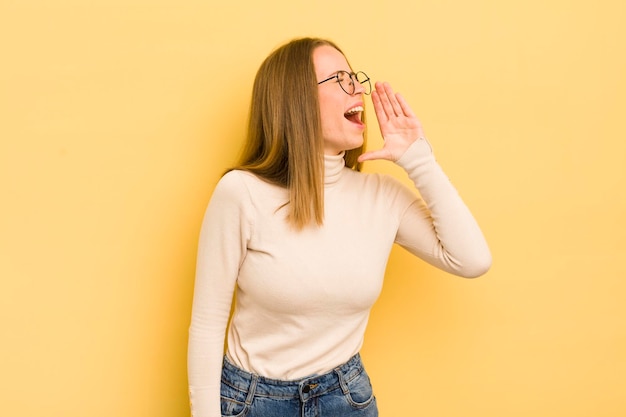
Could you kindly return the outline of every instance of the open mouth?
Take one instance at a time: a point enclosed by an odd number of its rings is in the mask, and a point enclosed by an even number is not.
[[[344,113],[344,117],[350,121],[359,125],[363,124],[361,116],[363,111],[364,110],[362,106],[355,106]]]

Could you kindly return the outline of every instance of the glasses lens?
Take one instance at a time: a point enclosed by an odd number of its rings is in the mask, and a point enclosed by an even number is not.
[[[360,71],[355,74],[356,81],[362,84],[365,90],[365,94],[368,95],[371,93],[371,83],[369,78],[364,72]]]
[[[350,73],[349,73],[345,71],[339,71],[337,74],[339,83],[341,87],[346,93],[350,95],[354,94],[355,88],[353,80]]]

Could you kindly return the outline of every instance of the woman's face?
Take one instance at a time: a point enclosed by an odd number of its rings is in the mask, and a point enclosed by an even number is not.
[[[335,79],[318,85],[320,111],[325,154],[335,155],[345,150],[357,148],[363,144],[363,134],[366,126],[361,120],[361,115],[364,107],[363,98],[364,87],[360,84],[355,82],[355,92],[352,96],[345,93]],[[342,53],[330,46],[324,45],[316,48],[313,52],[313,60],[318,83],[334,75],[341,70],[351,73],[351,69]]]

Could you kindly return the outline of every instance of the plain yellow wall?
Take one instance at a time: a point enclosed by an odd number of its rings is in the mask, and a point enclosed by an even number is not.
[[[3,1],[0,5],[0,329],[0,416],[187,416],[186,348],[197,238],[203,212],[221,172],[234,162],[242,142],[252,79],[261,61],[274,47],[294,37],[310,35],[333,39],[344,49],[355,68],[365,70],[374,80],[388,80],[405,95],[421,119],[439,160],[483,227],[495,257],[492,271],[475,281],[444,275],[397,248],[392,253],[383,293],[372,314],[363,354],[379,398],[381,416],[478,417],[626,416],[626,194],[626,3],[622,0],[407,1],[313,2],[286,0],[247,2],[173,0]],[[365,167],[405,178],[393,165],[376,162]],[[370,148],[382,143],[370,110]]]

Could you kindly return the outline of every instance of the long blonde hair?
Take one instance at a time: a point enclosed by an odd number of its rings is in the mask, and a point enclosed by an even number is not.
[[[253,87],[246,143],[238,166],[234,168],[249,171],[267,181],[287,188],[289,192],[289,210],[288,221],[298,230],[313,222],[318,225],[323,224],[324,212],[323,187],[324,177],[323,142],[316,75],[312,56],[315,48],[326,44],[342,52],[335,44],[327,40],[316,38],[300,38],[283,45],[268,56],[258,70]],[[355,170],[361,170],[357,159],[364,149],[365,142],[360,148],[346,151],[344,158],[348,167]]]

